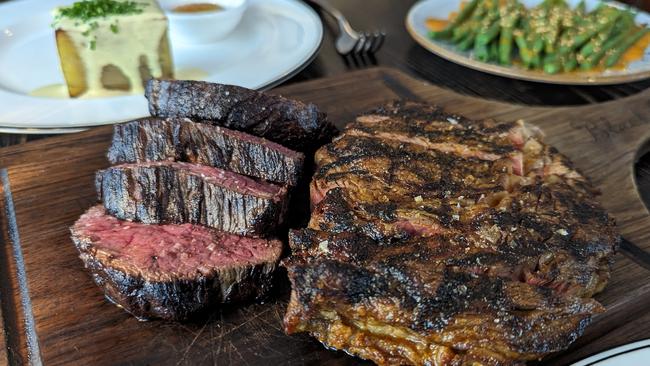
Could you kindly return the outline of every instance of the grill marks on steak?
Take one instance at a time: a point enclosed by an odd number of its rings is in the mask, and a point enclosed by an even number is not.
[[[581,334],[593,314],[603,309],[591,296],[604,288],[609,276],[610,260],[619,240],[612,221],[595,199],[593,187],[559,152],[539,141],[540,132],[522,123],[474,122],[423,104],[396,102],[359,117],[333,142],[316,152],[317,171],[310,187],[314,209],[308,228],[290,233],[292,256],[286,263],[292,283],[292,295],[284,325],[288,332],[308,331],[327,344],[382,364],[508,364],[534,359],[565,348]]]
[[[300,251],[303,241],[321,243],[316,246],[306,243],[307,252],[298,252],[296,262],[290,262],[289,276],[293,286],[301,290],[293,292],[285,319],[285,328],[289,333],[309,331],[330,347],[342,349],[381,364],[487,364],[509,364],[522,359],[536,359],[543,353],[561,350],[581,334],[591,315],[603,309],[595,300],[554,295],[549,289],[497,277],[481,276],[454,271],[437,263],[417,258],[420,248],[405,252],[380,247],[373,241],[346,233],[335,236],[313,237],[308,229],[290,238]]]
[[[264,296],[270,287],[273,273],[281,255],[282,243],[278,241],[243,237],[192,224],[172,225],[149,225],[119,220],[107,214],[101,205],[90,208],[71,228],[72,238],[86,267],[91,271],[94,280],[104,291],[108,298],[139,318],[159,317],[166,319],[184,319],[218,304],[245,300]]]
[[[241,235],[267,235],[273,232],[282,221],[287,201],[287,189],[268,183],[258,182],[250,178],[216,168],[186,163],[172,162],[150,162],[146,163],[119,165],[97,172],[96,185],[98,195],[109,213],[122,220],[133,220],[149,224],[174,223],[189,223],[198,224]]]
[[[108,153],[109,161],[113,164],[171,160],[207,165],[245,175],[292,186],[296,185],[301,173],[304,155],[267,140],[243,133],[212,125],[194,122],[185,118],[161,118],[146,118],[115,126],[112,143]]]
[[[302,151],[312,150],[330,140],[336,130],[327,120],[326,116],[313,104],[308,104],[278,96],[265,94],[237,86],[194,81],[162,80],[151,79],[147,84],[145,94],[149,102],[149,109],[152,116],[165,117],[185,117],[247,132],[282,144],[290,148]]]

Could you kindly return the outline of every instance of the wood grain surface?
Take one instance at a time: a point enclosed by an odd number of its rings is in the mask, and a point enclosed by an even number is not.
[[[6,365],[8,364],[7,353],[7,347],[4,326],[4,322],[1,321],[4,318],[2,313],[1,298],[0,298],[0,365]]]
[[[3,198],[11,191],[15,216],[6,197],[1,203],[2,241],[0,256],[0,294],[9,348],[8,359],[11,364],[42,363],[46,365],[82,364],[105,365],[113,364],[218,365],[238,364],[247,365],[304,365],[308,364],[355,365],[363,362],[339,352],[328,351],[306,335],[286,336],[280,327],[287,296],[286,283],[280,284],[274,296],[265,303],[219,309],[203,321],[194,323],[140,322],[106,300],[85,271],[69,238],[68,228],[95,200],[93,181],[94,171],[109,165],[104,156],[111,136],[111,127],[102,127],[79,134],[58,137],[6,148],[0,151],[0,166],[7,169],[10,185],[3,185]],[[517,106],[459,95],[412,78],[394,70],[381,68],[361,71],[293,85],[272,91],[318,104],[338,126],[342,126],[357,114],[386,101],[397,98],[425,100],[471,118],[524,119],[541,127],[547,136],[546,140],[570,157],[576,164],[602,191],[601,201],[617,220],[624,236],[644,250],[650,249],[650,217],[637,192],[634,180],[633,164],[650,134],[650,91],[608,104],[579,107],[548,108]],[[649,322],[640,323],[634,332],[617,330],[646,314],[650,304],[650,272],[640,264],[650,265],[627,251],[617,256],[609,286],[596,298],[607,307],[569,351],[551,357],[545,364],[564,364],[608,346],[638,339],[650,333]],[[26,286],[20,286],[20,266],[11,250],[18,239],[23,256]],[[28,308],[22,306],[21,294],[27,293],[32,305]],[[35,352],[28,336],[30,331],[35,335],[39,351]],[[34,320],[33,330],[24,325],[31,315]],[[18,233],[8,231],[14,223]]]

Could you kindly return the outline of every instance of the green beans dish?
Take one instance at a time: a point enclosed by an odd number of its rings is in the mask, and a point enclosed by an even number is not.
[[[630,8],[622,8],[601,3],[589,11],[583,1],[573,8],[564,0],[545,0],[533,8],[526,8],[519,0],[472,0],[463,3],[458,12],[446,20],[428,19],[427,24],[430,39],[452,43],[461,51],[470,51],[476,60],[509,66],[515,64],[524,68],[553,74],[577,70],[584,71],[624,68],[628,62],[641,58],[646,47],[650,42],[650,29],[635,22],[636,13]]]

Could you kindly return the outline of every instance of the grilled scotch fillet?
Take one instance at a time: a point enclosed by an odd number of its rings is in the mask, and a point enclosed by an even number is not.
[[[159,117],[186,117],[202,123],[207,123],[245,132],[279,143],[293,150],[313,152],[316,148],[329,141],[337,129],[328,121],[326,116],[314,104],[301,102],[280,96],[262,93],[238,86],[186,80],[160,80],[152,79],[147,84],[145,95],[148,100],[151,115]]]
[[[204,123],[197,123],[185,118],[163,118],[149,117],[122,124],[115,125],[111,147],[108,152],[108,159],[113,164],[171,160],[206,165],[284,185],[295,186],[300,178],[304,159],[304,155],[267,140],[240,132]]]
[[[202,165],[180,162],[163,161],[116,165],[97,172],[95,185],[98,196],[109,214],[121,220],[136,221],[148,224],[177,224],[188,223],[202,225],[235,234],[249,236],[269,235],[278,229],[283,222],[287,201],[287,187],[262,182],[229,171]]]
[[[383,364],[442,365],[517,365],[566,348],[584,331],[592,316],[604,308],[590,297],[603,289],[609,277],[612,257],[619,241],[613,221],[596,201],[593,185],[574,168],[568,159],[541,141],[541,132],[520,122],[473,121],[444,113],[438,108],[418,103],[394,102],[355,119],[337,139],[316,152],[317,170],[311,185],[311,198],[314,208],[308,228],[290,232],[291,257],[286,261],[293,292],[285,318],[286,332],[309,332],[326,345]]]

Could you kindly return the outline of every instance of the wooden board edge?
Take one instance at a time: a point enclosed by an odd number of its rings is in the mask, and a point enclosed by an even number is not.
[[[19,231],[14,208],[9,177],[8,169],[0,169],[0,199],[2,203],[0,208],[4,211],[4,215],[0,215],[3,233],[0,237],[1,248],[0,253],[0,295],[2,299],[0,306],[2,318],[2,326],[5,338],[5,348],[7,356],[7,363],[19,365],[26,364],[37,366],[42,365],[40,350],[31,304],[26,273],[20,241]],[[5,296],[7,293],[15,296]]]
[[[6,340],[6,334],[4,323],[4,318],[2,310],[2,297],[0,293],[0,365],[9,365],[8,356],[8,346]]]
[[[569,349],[549,356],[544,360],[551,365],[568,365],[585,358],[584,356],[576,356],[577,351],[588,347],[597,340],[604,338],[611,332],[629,324],[628,318],[639,315],[644,315],[650,306],[650,282],[638,288],[626,299],[628,300],[613,305],[602,315],[595,316],[583,335],[579,337],[576,341]],[[606,350],[604,349],[591,352],[595,354]]]

